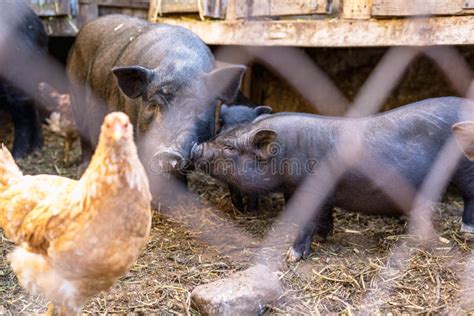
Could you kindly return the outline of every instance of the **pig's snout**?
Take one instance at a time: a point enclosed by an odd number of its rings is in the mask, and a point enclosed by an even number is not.
[[[195,161],[201,158],[203,153],[203,145],[201,144],[194,143],[191,149],[190,153],[190,157],[192,161]]]
[[[156,153],[153,157],[153,164],[155,171],[162,173],[177,173],[182,172],[187,169],[186,167],[187,161],[183,156],[179,154],[174,152],[165,151]]]

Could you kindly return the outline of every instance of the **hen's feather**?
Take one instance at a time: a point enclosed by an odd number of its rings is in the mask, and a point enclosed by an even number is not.
[[[127,271],[137,258],[149,235],[151,223],[151,196],[145,171],[139,160],[136,147],[133,141],[133,131],[127,116],[122,113],[110,113],[106,118],[102,128],[98,146],[86,171],[78,181],[52,175],[23,176],[6,149],[2,147],[0,154],[0,225],[4,230],[6,236],[17,244],[17,248],[10,257],[12,267],[24,287],[33,292],[37,292],[46,296],[56,304],[72,312],[77,312],[88,298],[112,286],[123,273]]]
[[[16,164],[12,156],[6,147],[2,144],[0,147],[0,193],[4,191],[9,185],[11,183],[21,178],[22,177],[22,173],[19,168]]]
[[[45,253],[47,249],[48,243],[45,239],[48,235],[43,235],[43,239],[41,242],[33,236],[37,235],[44,231],[42,228],[48,225],[44,223],[51,220],[55,214],[63,213],[64,204],[67,200],[61,199],[73,188],[77,181],[71,179],[50,175],[38,175],[36,176],[23,176],[17,181],[13,182],[0,196],[0,227],[2,227],[6,236],[17,244],[21,244],[28,245],[28,249],[38,252]],[[35,223],[32,225],[32,219]],[[36,222],[33,218],[37,218]]]

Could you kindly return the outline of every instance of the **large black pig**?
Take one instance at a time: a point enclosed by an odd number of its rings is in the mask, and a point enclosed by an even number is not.
[[[43,139],[38,111],[33,100],[33,92],[40,79],[39,74],[28,72],[26,68],[28,62],[33,63],[38,58],[44,58],[47,53],[48,38],[41,21],[31,8],[23,0],[1,0],[0,6],[0,106],[10,112],[14,125],[14,139],[12,153],[14,158],[21,158],[42,146]],[[24,90],[30,93],[28,95]]]
[[[210,138],[216,131],[216,106],[220,101],[231,103],[238,93],[245,66],[235,65],[220,68],[216,68],[214,57],[208,47],[192,32],[180,27],[163,24],[155,24],[135,18],[121,15],[109,15],[95,20],[85,25],[79,33],[68,60],[68,76],[72,85],[72,100],[74,113],[81,136],[83,162],[87,163],[96,144],[102,119],[107,112],[119,110],[128,114],[135,128],[135,134],[139,140],[147,133],[147,146],[154,154],[152,159],[147,155],[141,156],[148,171],[159,173],[163,170],[180,175],[194,143],[198,143]]]
[[[276,114],[257,119],[249,125],[220,134],[214,140],[193,146],[192,158],[197,168],[207,171],[213,176],[230,183],[244,192],[252,193],[283,192],[288,199],[307,176],[316,171],[318,164],[331,154],[337,155],[333,162],[344,161],[338,157],[335,148],[341,131],[349,130],[363,142],[364,147],[363,158],[350,167],[327,197],[319,213],[302,227],[289,253],[292,260],[297,260],[308,255],[314,234],[326,238],[332,229],[332,207],[340,207],[347,210],[373,214],[399,215],[408,214],[416,196],[410,193],[404,201],[395,201],[376,183],[365,174],[375,171],[375,176],[384,178],[384,187],[394,191],[400,190],[404,180],[415,189],[419,189],[445,142],[451,135],[451,126],[463,119],[462,113],[467,113],[470,120],[474,115],[474,102],[460,98],[448,97],[425,100],[374,116],[360,119],[348,119],[296,113]],[[462,231],[474,233],[474,163],[462,156],[450,181],[459,188],[464,200],[464,206]],[[359,127],[367,124],[363,133]]]

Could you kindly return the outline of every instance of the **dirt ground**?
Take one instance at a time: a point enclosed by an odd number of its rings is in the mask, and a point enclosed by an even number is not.
[[[474,263],[470,256],[473,243],[459,232],[462,200],[451,192],[434,209],[434,223],[440,238],[426,246],[412,240],[406,234],[406,222],[401,219],[346,213],[337,209],[335,216],[335,232],[326,243],[313,243],[314,252],[308,259],[297,263],[282,263],[279,268],[280,277],[285,289],[284,294],[271,306],[267,307],[265,314],[324,314],[334,312],[346,315],[366,311],[398,314],[403,313],[463,313],[466,301],[461,290],[462,283],[472,288],[472,273],[464,272],[468,262]],[[239,213],[231,207],[228,193],[224,186],[206,176],[195,174],[191,176],[190,189],[198,195],[203,205],[165,215],[155,209],[150,240],[144,252],[130,272],[121,279],[110,291],[92,299],[84,309],[83,313],[128,313],[147,314],[152,312],[166,315],[199,313],[190,305],[190,292],[198,285],[213,281],[248,267],[256,261],[264,259],[265,252],[260,243],[264,236],[273,229],[275,220],[282,208],[282,198],[277,195],[264,198],[261,202],[262,214],[255,216]],[[43,298],[27,294],[19,285],[5,258],[14,246],[1,235],[0,276],[0,314],[32,314],[46,311],[46,302]],[[45,130],[45,149],[18,163],[26,174],[46,173],[74,177],[79,160],[79,146],[75,143],[72,163],[65,165],[62,160],[62,140]],[[11,146],[11,130],[4,113],[0,111],[0,140]],[[226,227],[253,240],[251,246],[243,247],[238,238],[229,238]],[[283,254],[289,245],[276,241],[266,245]]]

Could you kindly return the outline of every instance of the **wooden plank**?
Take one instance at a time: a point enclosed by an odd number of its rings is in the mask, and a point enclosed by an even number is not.
[[[474,18],[467,16],[455,16],[453,17],[436,17],[411,19],[363,20],[330,19],[299,21],[225,21],[206,22],[170,19],[159,19],[159,21],[171,24],[180,25],[191,30],[203,39],[207,44],[224,45],[286,46],[319,47],[356,47],[379,46],[397,46],[412,45],[416,46],[429,45],[461,45],[474,44]]]
[[[227,1],[225,0],[198,0],[201,1],[202,6],[198,9],[202,10],[200,13],[202,16],[221,19],[225,18],[226,9]]]
[[[79,5],[86,4],[96,4],[100,6],[109,7],[125,8],[140,9],[148,9],[150,2],[150,0],[79,0]]]
[[[148,9],[149,5],[149,0],[96,0],[95,3],[96,3],[100,6],[108,7],[125,8],[130,8],[128,9],[137,8]]]
[[[265,16],[282,16],[295,15],[318,14],[327,14],[331,7],[330,4],[331,1],[325,0],[249,0],[235,0],[235,16],[238,18],[243,18]]]
[[[79,27],[78,27],[76,19],[73,19],[68,16],[59,16],[54,18],[46,18],[42,19],[43,24],[48,35],[51,36],[74,36],[78,33]]]
[[[466,9],[474,9],[474,0],[464,0],[463,3],[463,8]]]
[[[133,9],[133,11],[132,15],[135,17],[143,19],[145,19],[145,21],[148,17],[148,10],[138,9]]]
[[[370,19],[371,5],[372,0],[342,0],[342,17],[349,19]]]
[[[28,0],[29,5],[35,12],[39,16],[49,17],[50,16],[57,16],[68,15],[70,12],[70,5],[69,0]]]
[[[462,12],[464,3],[465,0],[399,0],[395,1],[391,0],[373,0],[372,9],[372,16],[405,16],[428,15],[447,15],[458,14]]]
[[[115,14],[127,14],[122,12],[127,9],[115,7],[99,6],[98,9],[99,14],[97,15],[101,16]]]
[[[79,8],[79,10],[78,23],[80,27],[88,21],[96,18],[99,16],[99,12],[97,4],[93,3],[80,3]]]
[[[170,13],[195,13],[199,12],[199,8],[197,0],[150,0],[149,7],[149,19],[153,20],[157,18],[163,14]]]
[[[226,19],[230,21],[230,20],[234,20],[237,19],[236,13],[236,9],[237,3],[235,3],[239,0],[227,0],[227,6]]]

